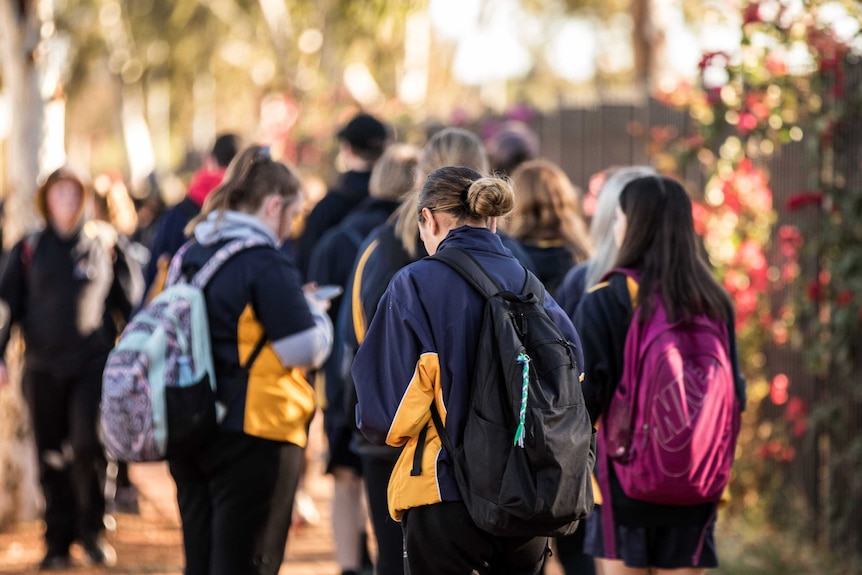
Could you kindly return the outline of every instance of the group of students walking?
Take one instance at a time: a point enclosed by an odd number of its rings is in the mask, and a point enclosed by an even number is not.
[[[572,364],[581,380],[576,396],[600,434],[595,508],[572,534],[558,537],[554,546],[567,573],[699,573],[718,564],[713,531],[719,498],[683,505],[640,500],[626,493],[602,437],[623,374],[630,327],[647,324],[660,312],[682,327],[699,316],[720,324],[736,409],[744,407],[745,392],[737,361],[732,304],[700,254],[688,196],[681,183],[641,166],[607,170],[588,230],[578,191],[558,165],[536,158],[535,145],[517,149],[519,163],[489,157],[481,140],[467,129],[445,128],[432,135],[422,149],[391,142],[391,130],[372,115],[359,114],[337,133],[348,170],[306,218],[298,238],[292,229],[303,204],[303,183],[295,168],[272,158],[265,146],[249,145],[233,158],[185,231],[190,241],[173,262],[188,279],[230,240],[256,237],[260,245],[234,255],[204,288],[219,401],[227,409],[217,433],[195,454],[169,458],[182,520],[187,574],[276,574],[283,558],[315,400],[314,385],[323,385],[325,428],[329,446],[328,471],[334,476],[333,521],[336,557],[344,575],[368,570],[363,499],[367,501],[377,551],[373,568],[376,574],[540,574],[549,552],[548,536],[505,537],[479,528],[465,507],[453,464],[434,427],[431,403],[441,415],[454,449],[462,444],[484,301],[465,279],[425,257],[451,249],[467,251],[504,291],[521,294],[531,273],[544,283],[543,308],[573,351]],[[0,284],[0,295],[27,343],[24,390],[34,423],[46,509],[46,569],[67,567],[71,542],[80,541],[92,563],[111,562],[101,523],[105,500],[99,489],[100,450],[96,426],[101,369],[117,335],[115,317],[128,318],[139,301],[122,250],[89,231],[82,215],[87,187],[61,170],[39,189],[46,230],[21,240],[12,251]],[[150,285],[173,253],[152,253]],[[325,283],[342,286],[344,295],[330,300],[314,296]],[[692,426],[704,400],[687,403]],[[46,318],[66,324],[45,335]]]

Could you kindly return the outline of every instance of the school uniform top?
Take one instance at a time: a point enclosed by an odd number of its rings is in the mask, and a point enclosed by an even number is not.
[[[616,273],[609,280],[598,284],[585,294],[575,314],[574,324],[579,334],[584,334],[585,380],[582,388],[587,409],[594,424],[607,409],[622,375],[623,369],[623,352],[628,328],[633,316],[633,310],[625,276]],[[613,506],[613,518],[615,523],[632,527],[704,526],[714,511],[716,504],[712,503],[692,506],[678,506],[654,504],[628,498],[623,491],[611,465],[609,472],[610,484]],[[737,396],[743,409],[745,404],[745,381],[739,370],[735,335],[732,320],[728,325],[730,352]],[[598,455],[596,466],[604,464],[603,454]]]
[[[335,227],[326,232],[314,248],[309,266],[308,281],[314,281],[320,285],[335,284],[344,287],[349,280],[358,253],[366,237],[377,227],[384,224],[401,203],[397,201],[370,197],[364,200]],[[337,315],[338,306],[334,305],[330,310],[330,317],[334,319]],[[338,303],[333,299],[333,304]]]
[[[321,285],[334,284],[347,288],[358,252],[366,236],[373,230],[384,223],[397,208],[401,202],[381,198],[367,197],[336,226],[327,231],[319,241],[312,253],[307,280]],[[324,377],[326,425],[330,449],[330,465],[350,465],[357,462],[349,450],[349,441],[353,430],[352,414],[348,419],[345,407],[345,391],[350,382],[343,363],[346,356],[340,332],[336,328],[333,352],[327,360],[322,370]],[[337,328],[339,311],[344,305],[345,298],[340,296],[330,300],[329,316]]]
[[[427,255],[423,243],[418,244],[419,257],[413,257],[405,250],[396,230],[396,219],[373,229],[361,246],[347,285],[336,325],[336,330],[341,346],[333,352],[334,356],[340,353],[343,357],[335,363],[342,368],[341,376],[345,382],[344,415],[353,432],[350,449],[361,456],[376,457],[392,461],[396,460],[401,448],[371,444],[355,426],[356,391],[349,371],[358,346],[363,342],[369,323],[373,318],[381,298],[394,275],[405,266]]]
[[[315,247],[326,231],[340,223],[344,217],[369,196],[370,171],[366,172],[348,171],[341,175],[336,183],[314,207],[305,220],[305,227],[295,246],[296,261],[302,277],[307,278],[311,263],[312,253]]]
[[[195,228],[195,241],[183,256],[181,271],[184,277],[191,278],[219,248],[234,239],[258,236],[266,241],[267,245],[241,251],[226,262],[217,272],[204,289],[217,385],[217,399],[226,405],[226,415],[222,423],[224,429],[263,438],[306,446],[307,426],[314,411],[314,391],[306,379],[303,368],[320,365],[331,350],[333,326],[324,312],[311,311],[303,293],[298,272],[287,255],[277,249],[277,239],[256,217],[242,213],[229,211],[220,214],[216,212]],[[266,342],[262,350],[248,370],[242,367],[263,336]]]
[[[520,244],[533,264],[532,270],[550,293],[554,294],[567,272],[578,263],[577,259],[570,249],[558,242],[546,242],[536,243],[521,241]]]
[[[588,273],[594,260],[590,259],[568,270],[554,294],[557,301],[570,318],[574,318],[577,309],[587,289],[586,283]]]
[[[404,447],[390,479],[388,494],[390,514],[398,521],[404,510],[418,506],[461,499],[450,462],[431,419],[430,404],[435,403],[454,446],[462,443],[472,371],[475,365],[475,353],[485,302],[483,297],[446,264],[427,258],[406,266],[394,276],[382,298],[351,369],[358,397],[356,416],[358,427],[372,443]],[[525,285],[526,273],[521,265],[502,244],[500,237],[487,229],[463,226],[450,232],[437,249],[442,250],[455,246],[468,250],[503,289],[520,293]],[[545,295],[545,309],[567,339],[575,344],[580,365],[580,342],[572,324],[550,295]],[[426,428],[426,442],[422,451],[421,475],[411,476],[420,431]]]

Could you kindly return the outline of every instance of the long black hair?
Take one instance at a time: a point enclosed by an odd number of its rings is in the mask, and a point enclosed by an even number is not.
[[[732,317],[732,304],[727,293],[712,276],[707,263],[699,250],[693,223],[691,200],[682,185],[674,179],[661,176],[646,176],[631,181],[620,194],[619,205],[626,218],[626,230],[614,267],[638,269],[641,273],[637,303],[642,309],[641,320],[645,321],[653,314],[655,305],[651,295],[655,293],[660,297],[670,320],[687,319],[694,315],[703,314],[727,321]]]

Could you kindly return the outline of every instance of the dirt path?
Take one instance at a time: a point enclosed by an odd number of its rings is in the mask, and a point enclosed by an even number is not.
[[[112,568],[79,567],[66,571],[53,571],[56,575],[113,574],[182,575],[183,562],[181,531],[173,481],[165,464],[135,464],[130,466],[130,478],[140,491],[140,515],[115,514],[116,528],[108,533],[108,539],[117,551],[118,563]],[[288,541],[286,556],[279,575],[341,575],[333,556],[333,545],[331,531],[331,478],[323,474],[324,460],[322,452],[323,438],[320,422],[322,418],[316,417],[312,426],[312,440],[309,447],[309,472],[306,478],[305,491],[313,500],[320,514],[319,523],[294,526]],[[42,525],[39,521],[18,524],[11,531],[0,533],[0,574],[32,575],[38,573],[36,566],[43,556]],[[83,556],[80,549],[73,545],[72,557],[81,566]],[[547,575],[561,575],[558,567],[549,565],[546,571]]]
[[[60,575],[75,575],[90,573],[167,575],[181,575],[183,565],[182,540],[174,486],[165,464],[138,464],[130,466],[131,481],[140,489],[140,515],[115,514],[116,528],[108,533],[108,539],[117,550],[118,564],[111,569],[80,566],[72,570],[51,572]],[[315,525],[308,524],[297,526],[292,530],[285,559],[280,573],[294,575],[336,575],[340,573],[333,559],[330,518],[331,479],[322,474],[322,460],[318,435],[310,448],[310,466],[305,489],[314,501],[320,513],[320,521]],[[44,554],[41,521],[19,523],[11,531],[0,533],[0,574],[28,575],[38,573],[36,566]],[[73,546],[72,555],[77,564],[81,565],[83,554],[77,546]]]

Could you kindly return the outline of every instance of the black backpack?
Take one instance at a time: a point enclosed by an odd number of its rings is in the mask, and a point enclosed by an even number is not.
[[[447,247],[431,258],[446,263],[467,280],[486,300],[469,397],[470,401],[462,444],[455,449],[432,402],[432,418],[442,442],[452,461],[460,493],[473,520],[480,528],[498,536],[559,536],[571,534],[593,507],[591,475],[595,459],[594,432],[583,398],[574,348],[547,314],[543,306],[546,291],[540,281],[528,271],[523,295],[503,291],[474,258],[459,248]]]

